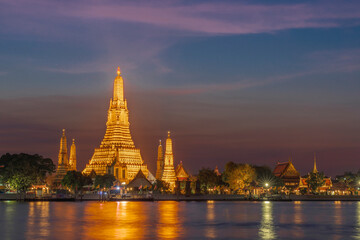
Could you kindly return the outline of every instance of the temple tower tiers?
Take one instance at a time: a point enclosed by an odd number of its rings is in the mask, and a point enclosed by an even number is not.
[[[164,159],[163,150],[161,142],[161,140],[159,140],[158,152],[157,163],[156,179],[160,179],[162,178],[162,174],[164,167]]]
[[[60,183],[62,179],[70,169],[69,168],[67,150],[67,142],[65,133],[65,129],[63,129],[62,132],[62,136],[60,142],[60,146],[58,158],[58,164],[56,173],[54,181],[55,184],[60,184]]]
[[[75,139],[72,139],[72,144],[70,150],[69,165],[69,169],[74,170],[72,171],[77,171],[77,169],[76,164],[77,166],[76,157],[76,152]]]
[[[61,164],[67,165],[68,163],[67,146],[67,140],[65,134],[65,129],[63,129],[62,132],[62,136],[60,142],[60,148],[58,158],[58,165],[63,165]]]
[[[170,131],[168,131],[168,137],[166,141],[166,146],[164,164],[164,168],[162,178],[162,180],[169,183],[170,184],[170,188],[174,188],[175,186],[176,179],[174,167],[174,163],[173,165],[174,160],[172,146],[172,141],[170,137]]]
[[[105,135],[101,143],[99,148],[96,148],[92,157],[83,172],[85,174],[90,174],[93,169],[98,175],[109,174],[113,174],[120,182],[128,182],[135,177],[140,168],[147,177],[148,173],[147,166],[142,159],[139,149],[135,148],[135,146],[130,133],[129,112],[127,106],[127,102],[124,96],[123,78],[119,67],[114,82],[114,87],[113,96],[110,100],[106,125],[107,126]]]

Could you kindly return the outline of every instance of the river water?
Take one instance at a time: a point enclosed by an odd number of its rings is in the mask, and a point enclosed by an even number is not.
[[[7,201],[9,202],[0,202],[0,239],[156,239],[360,239],[360,202],[212,202],[177,202],[173,201],[153,202],[33,202],[21,203]]]

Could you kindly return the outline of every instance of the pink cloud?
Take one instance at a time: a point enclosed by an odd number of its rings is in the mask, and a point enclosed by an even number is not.
[[[167,2],[157,1],[136,2],[132,1],[98,1],[50,2],[42,0],[32,1],[3,1],[5,8],[9,9],[4,13],[4,17],[11,17],[18,25],[21,21],[13,15],[32,16],[34,21],[25,22],[18,28],[32,28],[35,32],[44,29],[38,25],[45,25],[50,24],[40,19],[53,19],[57,21],[69,21],[73,18],[79,18],[87,20],[102,20],[141,23],[160,27],[197,33],[216,34],[241,34],[270,32],[287,29],[302,28],[335,27],[342,25],[341,20],[348,19],[352,20],[360,18],[359,3],[355,1],[349,1],[345,4],[341,1],[317,1],[310,4],[280,4],[276,5],[252,4],[243,2],[231,3],[221,2],[182,4],[180,0]]]
[[[245,89],[255,87],[265,86],[273,83],[285,81],[290,80],[294,78],[299,77],[313,73],[315,73],[312,71],[308,72],[302,72],[280,76],[270,77],[266,79],[250,79],[227,83],[210,84],[194,85],[187,87],[178,87],[162,89],[161,88],[160,93],[167,95],[188,95],[199,94],[217,91],[229,91]]]

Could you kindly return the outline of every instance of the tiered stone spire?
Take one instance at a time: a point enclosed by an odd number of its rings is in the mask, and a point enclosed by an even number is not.
[[[108,110],[107,127],[105,135],[101,143],[99,148],[96,148],[92,157],[83,172],[84,173],[89,175],[93,169],[99,176],[107,173],[113,174],[120,181],[129,182],[137,173],[141,169],[146,176],[148,175],[148,170],[142,159],[139,149],[135,148],[130,132],[129,114],[126,100],[124,96],[123,78],[119,67],[114,82],[114,88],[113,97],[110,101],[110,105]]]
[[[68,162],[67,147],[67,141],[65,133],[65,129],[63,129],[62,132],[62,136],[60,142],[60,146],[58,158],[58,164],[56,173],[55,177],[54,182],[55,185],[59,185],[61,181],[66,174],[70,169]]]
[[[72,144],[70,150],[69,165],[69,169],[74,170],[72,171],[77,171],[77,167],[76,152],[75,139],[72,139]]]
[[[67,146],[67,141],[65,133],[65,129],[63,129],[62,132],[62,136],[60,142],[60,148],[58,158],[58,165],[67,165],[68,163]]]
[[[166,148],[165,153],[164,168],[162,178],[162,180],[169,183],[170,184],[170,188],[174,188],[175,187],[176,177],[174,167],[174,160],[172,146],[172,140],[170,137],[170,131],[168,131],[168,137],[166,141]]]
[[[158,152],[157,163],[156,179],[161,179],[162,177],[162,175],[164,167],[164,161],[163,148],[161,142],[161,140],[159,140]]]

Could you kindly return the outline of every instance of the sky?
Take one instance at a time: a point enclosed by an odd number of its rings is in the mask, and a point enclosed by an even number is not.
[[[105,132],[108,106],[117,66],[121,67],[129,110],[132,136],[151,172],[155,174],[158,139],[165,140],[169,129],[172,133],[175,165],[182,161],[185,168],[193,175],[202,167],[223,169],[228,161],[275,167],[277,162],[285,162],[290,158],[303,176],[312,170],[314,152],[317,157],[318,170],[329,176],[360,170],[360,1],[311,1],[170,1],[91,1],[0,0],[0,153],[37,153],[57,161],[62,128],[66,129],[69,150],[72,137],[76,139],[77,147],[78,170],[82,170],[93,154],[94,148],[99,146]]]

